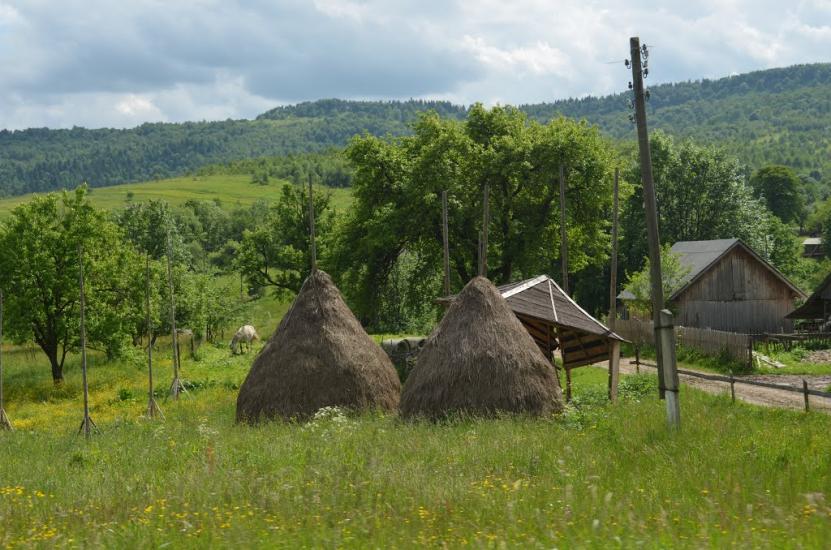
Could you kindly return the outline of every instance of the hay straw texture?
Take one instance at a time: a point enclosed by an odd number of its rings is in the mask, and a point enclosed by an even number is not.
[[[468,283],[455,299],[419,355],[416,365],[407,378],[401,400],[401,412],[404,417],[421,417],[436,419],[459,413],[477,416],[492,416],[501,412],[511,412],[539,415],[561,411],[563,407],[562,395],[554,367],[549,363],[493,284],[483,277],[476,277]]]
[[[238,394],[236,418],[238,422],[255,423],[262,420],[277,418],[302,420],[307,418],[323,407],[336,406],[357,410],[377,409],[390,411],[397,408],[400,396],[400,380],[389,358],[368,335],[348,307],[328,274],[318,270],[307,278],[292,306],[267,344],[256,358]]]

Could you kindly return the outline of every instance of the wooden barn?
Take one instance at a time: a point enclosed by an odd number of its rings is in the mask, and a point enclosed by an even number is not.
[[[722,239],[703,241],[682,241],[674,244],[670,250],[679,255],[681,264],[689,269],[680,288],[666,300],[676,314],[675,323],[681,326],[703,328],[742,333],[789,332],[793,330],[793,322],[786,317],[794,308],[796,299],[805,299],[805,294],[792,283],[778,270],[738,239]],[[630,291],[623,291],[619,297],[624,303],[634,297]]]
[[[818,330],[827,330],[827,326],[828,322],[831,317],[831,274],[829,274],[817,288],[811,296],[805,301],[803,305],[788,314],[786,318],[794,320],[802,320],[810,322],[805,328],[812,328]]]

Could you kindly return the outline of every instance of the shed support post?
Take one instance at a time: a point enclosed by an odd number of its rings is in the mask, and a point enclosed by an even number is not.
[[[614,403],[617,399],[619,376],[620,350],[620,342],[616,340],[612,340],[610,344],[609,373],[608,384],[609,384],[608,391],[609,400]]]

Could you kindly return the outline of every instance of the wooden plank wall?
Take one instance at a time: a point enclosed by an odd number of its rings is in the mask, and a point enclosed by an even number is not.
[[[676,326],[676,340],[678,344],[701,352],[708,355],[717,356],[726,350],[734,359],[745,362],[749,361],[749,355],[750,335],[715,330]],[[652,321],[628,320],[617,320],[615,324],[615,332],[637,345],[654,345],[654,335]]]

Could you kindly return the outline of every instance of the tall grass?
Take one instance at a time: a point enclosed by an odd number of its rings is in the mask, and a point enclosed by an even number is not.
[[[301,547],[501,546],[545,547],[604,546],[824,546],[831,531],[831,511],[824,497],[831,489],[831,419],[823,415],[758,409],[692,391],[682,391],[684,430],[675,436],[665,430],[663,406],[654,397],[654,378],[624,377],[621,402],[609,406],[604,399],[605,372],[589,368],[575,370],[576,403],[561,417],[541,419],[510,417],[493,420],[459,419],[442,424],[404,423],[394,417],[371,415],[352,417],[332,410],[306,425],[274,423],[256,427],[234,426],[235,389],[246,373],[251,357],[230,357],[224,347],[204,348],[202,361],[185,361],[184,378],[201,383],[179,402],[162,401],[166,422],[142,420],[144,371],[136,364],[92,362],[92,415],[103,431],[88,443],[74,434],[81,417],[77,369],[71,366],[64,388],[53,390],[46,367],[23,354],[8,354],[9,411],[19,430],[0,434],[0,544],[11,546],[193,547],[198,546]],[[159,385],[169,381],[169,361],[159,367]]]

